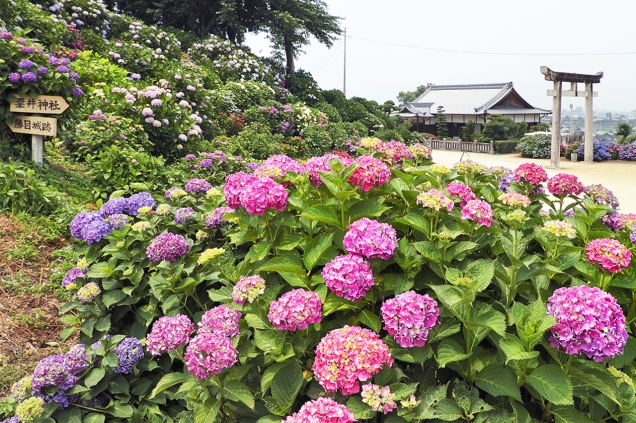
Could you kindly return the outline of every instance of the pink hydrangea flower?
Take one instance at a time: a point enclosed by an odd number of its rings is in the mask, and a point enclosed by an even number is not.
[[[393,255],[396,245],[396,232],[390,225],[366,218],[363,218],[351,224],[343,239],[344,248],[349,253],[361,255],[368,258],[381,258],[385,260],[389,259]]]
[[[575,286],[567,288],[560,288],[554,291],[553,295],[548,299],[547,313],[555,317],[557,323],[551,329],[552,335],[549,340],[552,347],[563,349],[568,354],[576,355],[582,353],[597,362],[622,354],[628,337],[624,315],[615,298],[609,294],[596,287],[582,286]]]
[[[626,228],[631,230],[636,224],[636,214],[632,213],[628,213],[622,214],[623,213],[617,215],[616,222],[616,231],[621,229]]]
[[[299,174],[303,174],[306,170],[304,166],[295,160],[283,154],[272,156],[265,160],[259,168],[253,173],[258,176],[265,176],[279,179],[290,171]]]
[[[204,332],[200,332],[191,340],[186,350],[185,361],[189,372],[200,380],[207,379],[210,375],[219,373],[225,368],[233,366],[237,360],[238,353],[233,344],[232,340],[218,333]]]
[[[445,189],[446,189],[451,196],[458,197],[461,201],[459,205],[463,207],[468,201],[477,199],[475,195],[470,187],[461,183],[457,183],[453,182],[446,185]]]
[[[310,182],[318,188],[323,183],[319,173],[319,171],[323,171],[328,172],[332,171],[329,161],[332,159],[337,159],[342,163],[344,167],[348,166],[354,161],[351,159],[329,153],[319,157],[313,157],[307,160],[305,164],[305,168],[309,175]]]
[[[381,307],[381,312],[382,318],[385,323],[384,328],[389,334],[393,335],[397,344],[404,348],[414,347],[412,346],[423,347],[426,343],[429,331],[437,324],[440,310],[436,302],[426,294],[422,295],[412,291],[408,291],[384,302]]]
[[[543,182],[547,181],[548,177],[546,171],[540,166],[533,163],[524,163],[517,168],[514,172],[514,176],[516,181],[522,183],[523,181],[527,181],[534,185],[538,185]]]
[[[324,266],[322,275],[328,288],[338,296],[353,301],[357,301],[364,297],[373,284],[374,280],[372,272],[370,268],[370,264],[359,255],[352,254],[348,255],[340,255]]]
[[[320,341],[316,348],[316,355],[312,370],[317,380],[327,392],[335,392],[340,390],[344,396],[360,392],[360,383],[368,380],[385,366],[391,366],[394,361],[387,345],[382,342],[378,334],[370,330],[355,326],[345,326],[342,328],[331,331]]]
[[[513,192],[508,192],[499,196],[498,199],[504,204],[508,205],[512,207],[518,207],[523,208],[528,207],[531,203],[531,199],[527,196],[519,193]]]
[[[317,399],[306,403],[301,407],[299,411],[286,418],[280,423],[347,423],[356,422],[354,415],[346,406],[338,403],[331,398],[327,397],[320,397]]]
[[[260,295],[264,293],[266,286],[265,281],[260,275],[253,275],[255,276],[244,277],[239,280],[234,287],[231,295],[232,299],[236,304],[243,305],[246,301],[252,303]]]
[[[584,186],[580,183],[575,175],[561,173],[556,175],[549,179],[547,184],[548,190],[551,194],[556,195],[578,195],[585,190]]]
[[[471,200],[462,208],[461,215],[462,219],[466,220],[468,219],[475,220],[478,225],[482,225],[487,227],[491,227],[492,219],[494,214],[492,210],[490,205],[485,201],[479,200]]]
[[[413,156],[411,152],[404,143],[394,140],[390,140],[392,141],[379,143],[376,147],[377,151],[382,153],[388,157],[393,162],[398,162],[404,159],[412,159]]]
[[[454,202],[449,198],[441,191],[436,189],[430,189],[429,191],[423,192],[418,195],[417,200],[417,204],[421,204],[425,208],[431,208],[438,212],[441,208],[445,208],[450,212],[454,206]]]
[[[391,176],[391,172],[386,164],[380,160],[369,156],[360,156],[355,161],[359,166],[350,177],[349,181],[352,185],[360,187],[364,191],[368,191],[374,186],[378,187],[383,185],[389,181]]]
[[[282,295],[278,300],[272,301],[268,314],[268,319],[277,329],[291,331],[302,330],[306,329],[310,324],[319,323],[322,319],[322,302],[315,292],[302,289],[296,289]]]
[[[199,332],[204,332],[204,331],[217,333],[229,338],[237,337],[240,333],[239,324],[242,315],[239,311],[227,306],[226,304],[223,304],[206,311],[198,325],[200,329]]]
[[[178,315],[174,316],[161,316],[153,325],[151,333],[147,335],[146,344],[146,348],[153,356],[160,355],[166,352],[174,350],[181,346],[186,345],[190,339],[190,335],[194,330],[194,325],[186,315]]]
[[[241,206],[240,195],[248,181],[254,176],[241,171],[236,173],[227,175],[226,178],[226,182],[224,186],[224,192],[225,200],[227,204],[230,208],[234,210]]]
[[[226,183],[224,187],[225,200],[230,208],[236,209],[240,206],[244,207],[249,214],[256,215],[263,215],[267,209],[275,209],[283,211],[287,205],[288,193],[282,185],[267,177],[260,177],[242,172],[226,176]]]
[[[626,247],[616,240],[608,238],[601,238],[590,241],[586,247],[586,257],[589,262],[594,264],[598,264],[601,268],[613,273],[623,270],[629,267],[631,259],[631,253]]]
[[[395,396],[390,390],[389,386],[380,387],[379,385],[369,383],[362,386],[362,394],[361,392],[362,402],[367,404],[371,407],[373,411],[377,411],[386,414],[393,410],[398,406],[394,400]]]
[[[412,156],[416,158],[430,159],[432,155],[432,153],[431,149],[423,144],[419,143],[417,143],[408,147],[409,152],[411,152]]]

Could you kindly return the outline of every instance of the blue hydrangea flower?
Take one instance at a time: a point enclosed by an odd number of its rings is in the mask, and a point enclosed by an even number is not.
[[[134,194],[128,198],[127,207],[126,212],[130,215],[135,217],[138,213],[138,209],[142,207],[151,207],[153,210],[156,206],[156,203],[152,195],[147,192],[143,192]]]
[[[131,373],[135,365],[143,358],[144,354],[143,345],[139,339],[132,337],[128,337],[121,341],[117,346],[116,351],[118,358],[118,365],[113,369],[115,373],[121,373],[126,374]]]
[[[104,237],[108,235],[111,231],[111,226],[107,223],[101,219],[91,222],[82,228],[81,235],[81,239],[85,241],[89,245],[94,242],[98,242]]]
[[[90,223],[96,221],[101,221],[102,219],[100,212],[81,212],[75,216],[70,225],[70,231],[73,237],[78,239],[83,240],[82,233],[83,228]]]
[[[102,205],[100,211],[102,218],[106,218],[112,215],[124,213],[127,208],[128,203],[126,198],[122,197],[117,197],[119,198],[114,198],[109,200]]]

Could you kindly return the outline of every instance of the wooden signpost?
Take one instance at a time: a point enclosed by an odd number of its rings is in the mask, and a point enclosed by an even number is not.
[[[32,134],[32,160],[37,163],[43,163],[43,136],[56,136],[57,130],[57,119],[39,116],[41,114],[52,114],[59,115],[70,107],[63,97],[57,96],[40,95],[36,99],[30,98],[17,97],[15,101],[10,103],[10,111],[17,113],[36,113],[37,115],[15,115],[13,123],[9,127],[13,133]]]

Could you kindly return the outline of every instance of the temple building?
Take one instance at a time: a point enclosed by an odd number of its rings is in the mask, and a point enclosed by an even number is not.
[[[512,82],[506,83],[459,85],[430,85],[425,92],[412,102],[407,102],[399,111],[391,113],[411,122],[415,131],[437,135],[436,120],[438,106],[442,106],[446,117],[449,137],[460,137],[462,127],[469,121],[475,122],[475,132],[480,133],[484,124],[488,119],[489,115],[502,115],[510,118],[517,122],[525,121],[530,126],[539,125],[541,117],[551,114],[551,110],[535,108],[520,96],[514,88]]]

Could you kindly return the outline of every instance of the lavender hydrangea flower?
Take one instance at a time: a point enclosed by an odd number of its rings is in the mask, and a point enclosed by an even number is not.
[[[37,73],[40,75],[44,75],[48,74],[48,68],[47,68],[43,66],[39,66],[37,70]]]
[[[82,278],[86,277],[86,272],[83,270],[76,268],[78,267],[74,267],[67,272],[63,279],[62,284],[63,289],[70,289],[69,286],[77,284],[76,278]]]
[[[196,214],[194,210],[190,207],[183,207],[185,208],[180,208],[175,211],[174,214],[174,221],[178,224],[182,224],[195,218]]]
[[[127,199],[127,207],[125,211],[130,215],[134,216],[138,215],[138,210],[143,207],[149,207],[153,210],[156,206],[156,202],[150,193],[146,192],[142,192],[140,193],[134,194]]]
[[[121,228],[128,224],[131,219],[129,215],[123,214],[115,214],[108,217],[108,223],[110,226],[112,230],[120,229]]]
[[[118,357],[118,365],[112,370],[116,373],[127,374],[131,373],[134,367],[144,356],[143,345],[139,339],[132,337],[127,337],[118,344],[116,349],[116,353]]]
[[[68,359],[66,355],[59,354],[47,357],[41,360],[37,365],[31,377],[31,385],[35,396],[41,398],[46,402],[54,400],[59,403],[61,408],[68,406],[69,399],[64,397],[64,393],[78,382],[76,376],[72,371],[72,364]],[[53,393],[48,388],[57,388],[57,392]]]
[[[36,82],[38,79],[37,75],[36,75],[32,72],[27,72],[23,75],[22,76],[22,81],[25,83],[29,83]]]
[[[81,212],[75,216],[70,225],[70,231],[72,236],[78,239],[83,240],[81,233],[83,228],[90,223],[94,221],[101,220],[101,214],[98,212]]]
[[[555,317],[557,323],[551,329],[552,335],[549,340],[552,347],[563,349],[568,354],[576,355],[582,353],[597,362],[622,354],[628,337],[624,315],[621,308],[614,297],[598,288],[583,285],[557,289],[548,300],[547,313]]]
[[[78,97],[84,94],[84,92],[78,87],[74,87],[72,91],[71,92],[71,96],[76,97]]]
[[[19,62],[18,67],[18,68],[26,70],[31,69],[34,65],[34,64],[31,60],[27,59],[23,59]]]
[[[95,220],[89,223],[83,227],[81,231],[81,235],[80,239],[86,242],[86,244],[90,245],[95,242],[99,242],[102,238],[110,234],[111,230],[111,226],[107,223],[101,219],[99,220]]]
[[[168,351],[174,350],[181,346],[186,345],[190,340],[190,335],[194,330],[194,325],[186,315],[178,315],[174,316],[162,316],[154,323],[150,334],[148,334],[146,342],[146,348],[153,356],[160,355]]]
[[[188,241],[181,235],[166,232],[159,235],[151,242],[146,251],[147,256],[152,263],[159,263],[164,260],[167,261],[172,262],[187,253],[190,247]]]
[[[89,367],[88,359],[88,355],[86,353],[86,346],[83,344],[77,344],[72,347],[69,350],[65,355],[67,360],[68,369],[71,374],[77,375]]]
[[[228,224],[228,221],[223,219],[223,217],[226,213],[230,213],[234,211],[231,207],[220,207],[215,209],[211,212],[207,214],[205,218],[205,222],[206,226],[210,228],[214,228],[218,226]]]
[[[242,315],[239,311],[222,304],[205,312],[199,323],[200,332],[205,331],[217,333],[229,338],[237,337],[240,333],[239,328],[239,322]]]
[[[212,184],[204,179],[200,179],[194,178],[187,181],[185,188],[186,192],[194,193],[203,194],[212,188]]]
[[[69,71],[68,67],[63,65],[61,65],[56,68],[56,72],[61,73],[68,73]]]
[[[211,168],[213,165],[212,160],[207,158],[202,160],[198,163],[198,167],[201,168]]]

